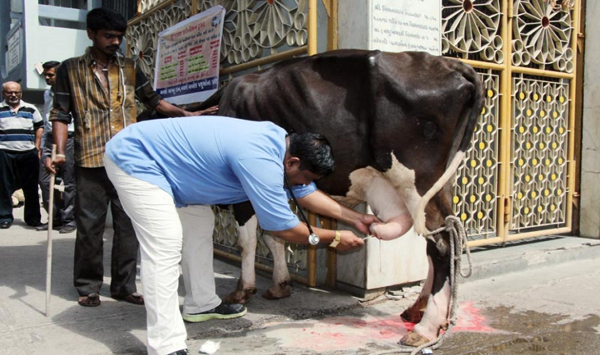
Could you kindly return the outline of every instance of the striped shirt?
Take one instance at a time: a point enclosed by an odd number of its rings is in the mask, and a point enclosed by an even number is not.
[[[35,148],[35,131],[43,126],[43,120],[39,111],[36,107],[21,100],[19,105],[16,110],[14,109],[4,101],[0,103],[0,150],[4,150],[22,152],[31,150]]]
[[[148,80],[134,60],[124,57],[118,53],[110,59],[107,78],[108,84],[108,93],[103,87],[99,77],[103,73],[96,71],[96,63],[91,54],[89,47],[83,56],[69,59],[63,62],[57,73],[54,88],[54,105],[50,115],[50,121],[61,121],[69,124],[73,118],[75,125],[75,164],[82,167],[94,168],[104,166],[103,157],[106,143],[126,126],[136,122],[136,110],[135,97],[150,108],[156,107],[162,98],[153,90]]]

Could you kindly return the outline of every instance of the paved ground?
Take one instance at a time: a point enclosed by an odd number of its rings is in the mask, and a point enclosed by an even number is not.
[[[600,304],[597,300],[600,289],[600,241],[568,238],[550,238],[540,242],[515,243],[504,248],[483,248],[473,254],[475,275],[461,285],[459,321],[436,354],[600,354]],[[83,308],[76,304],[77,295],[71,284],[75,233],[63,235],[54,232],[53,279],[50,317],[45,316],[45,285],[46,233],[27,228],[20,220],[21,209],[16,209],[16,222],[9,230],[0,230],[0,354],[145,354],[145,308],[111,300],[108,296],[109,271],[107,266],[101,308]],[[257,295],[250,304],[248,314],[240,319],[187,325],[190,352],[197,355],[199,347],[208,340],[220,342],[219,354],[371,354],[397,353],[396,341],[413,326],[401,322],[398,315],[416,299],[415,289],[405,289],[399,294],[405,297],[393,300],[383,297],[367,302],[340,292],[307,288],[296,284],[291,298],[278,301],[267,301]],[[218,293],[224,295],[234,288],[239,270],[236,266],[216,260],[215,265]],[[105,265],[109,265],[109,254],[112,231],[106,230]],[[258,277],[258,288],[263,291],[270,285],[267,277]]]

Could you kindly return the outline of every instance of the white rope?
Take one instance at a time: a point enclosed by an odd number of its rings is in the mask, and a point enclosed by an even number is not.
[[[379,352],[372,355],[378,355],[410,352],[410,355],[415,355],[427,348],[434,350],[441,346],[444,338],[456,323],[458,303],[458,284],[456,281],[458,274],[464,278],[470,277],[472,273],[472,263],[470,251],[467,242],[466,232],[459,218],[455,216],[447,216],[445,222],[444,226],[425,235],[426,238],[433,241],[432,236],[446,230],[450,235],[450,283],[452,286],[450,300],[448,319],[448,327],[444,333],[437,338],[414,349],[395,349],[387,351]],[[462,259],[462,251],[464,247],[467,255],[468,265],[468,272],[464,274],[461,267]]]

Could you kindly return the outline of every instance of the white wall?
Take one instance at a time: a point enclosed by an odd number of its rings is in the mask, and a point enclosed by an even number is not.
[[[586,237],[600,238],[600,185],[597,181],[600,177],[600,68],[597,64],[600,53],[600,41],[599,37],[600,29],[600,0],[587,0],[586,14],[585,45],[585,64],[583,84],[583,113],[582,146],[580,206],[580,235]]]
[[[36,1],[25,1],[25,10],[26,32],[25,51],[26,55],[25,59],[26,77],[25,87],[29,89],[45,89],[47,86],[42,76],[38,75],[34,64],[51,60],[62,61],[69,58],[82,55],[86,47],[92,44],[88,38],[86,31],[65,28],[45,26],[39,25],[39,6]]]

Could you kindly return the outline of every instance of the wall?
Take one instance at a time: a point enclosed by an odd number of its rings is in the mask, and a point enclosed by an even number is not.
[[[28,89],[45,89],[47,86],[42,76],[38,75],[34,64],[51,60],[62,61],[71,57],[82,55],[87,46],[92,44],[88,38],[86,31],[65,28],[44,26],[39,26],[39,12],[37,2],[29,1],[25,1],[25,7],[26,35],[25,61],[24,65],[25,71],[24,86]]]
[[[585,47],[585,63],[583,85],[583,118],[582,141],[581,182],[580,192],[581,196],[580,235],[586,237],[600,238],[600,185],[598,181],[600,174],[600,84],[600,68],[597,64],[600,53],[600,40],[597,39],[600,32],[600,2],[593,0],[587,0],[586,12]]]

